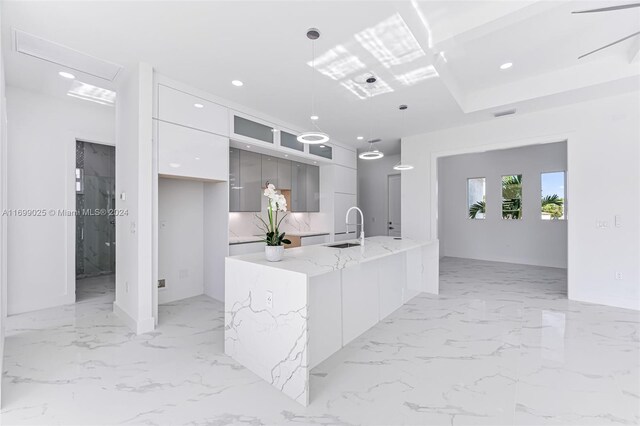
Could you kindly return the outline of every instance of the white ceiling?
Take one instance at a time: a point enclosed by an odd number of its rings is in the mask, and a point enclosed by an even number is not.
[[[57,76],[58,66],[15,53],[12,44],[12,29],[19,29],[125,67],[144,60],[169,77],[306,129],[309,125],[312,68],[307,64],[311,59],[311,43],[305,36],[307,28],[318,27],[323,34],[316,44],[317,69],[315,73],[316,113],[321,117],[317,124],[334,138],[362,150],[366,143],[355,140],[358,135],[383,138],[386,151],[396,150],[401,137],[450,126],[488,119],[493,112],[516,107],[520,113],[639,88],[640,62],[636,55],[640,41],[633,39],[579,61],[578,56],[640,29],[640,8],[577,16],[570,11],[626,3],[607,1],[333,1],[203,1],[33,2],[4,0],[2,7],[3,46],[8,84],[64,95],[69,83]],[[372,97],[361,94],[367,86],[353,82],[366,73],[374,73],[381,81],[382,93]],[[108,82],[80,74],[78,79],[112,89]],[[508,61],[515,66],[502,72],[498,65]],[[230,84],[235,78],[246,83],[240,89]],[[405,113],[398,110],[400,103],[410,105]],[[322,63],[323,54],[334,59]]]

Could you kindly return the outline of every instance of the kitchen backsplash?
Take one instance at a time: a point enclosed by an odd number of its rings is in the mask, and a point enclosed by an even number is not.
[[[281,224],[281,231],[288,233],[316,231],[322,232],[326,231],[325,227],[324,214],[320,213],[293,213],[289,212]],[[233,212],[229,214],[229,235],[232,237],[241,237],[262,234],[262,230],[258,225],[259,221],[256,217],[256,213]],[[266,212],[261,214],[265,220],[267,216]]]

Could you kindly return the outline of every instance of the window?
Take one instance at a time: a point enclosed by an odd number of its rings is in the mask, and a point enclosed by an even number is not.
[[[485,177],[480,178],[471,178],[467,179],[468,189],[468,217],[471,219],[484,219],[486,214],[485,209],[486,205],[485,201],[486,193]]]
[[[502,215],[503,219],[522,219],[522,175],[509,175],[505,176],[502,176]]]
[[[565,220],[565,174],[564,170],[559,172],[550,172],[541,174],[541,219],[546,220]]]

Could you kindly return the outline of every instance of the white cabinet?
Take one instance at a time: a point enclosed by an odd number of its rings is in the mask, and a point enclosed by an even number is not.
[[[379,271],[378,278],[379,276],[379,321],[385,318],[403,305],[405,301],[404,296],[406,284],[405,253],[394,255],[382,258],[375,263]]]
[[[265,243],[263,242],[254,242],[250,243],[233,244],[229,245],[229,255],[232,256],[259,252],[264,251]]]
[[[341,272],[335,271],[308,279],[308,317],[309,341],[308,360],[309,368],[313,368],[339,350],[342,346]]]
[[[224,181],[228,180],[229,144],[228,138],[181,126],[163,122],[158,122],[158,170],[160,175],[207,180]]]
[[[158,87],[158,118],[161,120],[213,133],[224,136],[229,136],[229,112],[228,108],[192,95],[161,84]]]
[[[373,265],[362,264],[352,267],[346,268],[342,270],[342,295],[343,345],[347,344],[375,325],[379,320],[379,301],[378,278],[378,268]]]
[[[356,195],[352,194],[334,193],[334,231],[337,233],[341,233],[346,232],[346,224],[345,219],[346,213],[349,208],[357,205]],[[355,211],[353,211],[349,219],[349,223],[355,223],[359,214]],[[355,226],[350,226],[350,232],[355,232]],[[358,230],[358,236],[359,234],[359,228]]]
[[[315,245],[322,244],[327,244],[329,241],[329,235],[316,235],[314,236],[302,236],[301,239],[301,246]]]
[[[357,192],[357,170],[351,168],[334,165],[335,181],[335,186],[334,191],[339,193],[356,194]]]
[[[339,146],[334,145],[332,155],[334,164],[348,167],[353,169],[357,169],[357,156],[356,152]]]

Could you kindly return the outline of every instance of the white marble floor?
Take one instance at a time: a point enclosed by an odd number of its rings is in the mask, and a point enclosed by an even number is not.
[[[566,275],[564,270],[456,259],[443,259],[441,295],[417,297],[313,371],[311,405],[306,409],[284,396],[223,354],[223,306],[204,295],[160,307],[161,323],[155,332],[136,337],[113,316],[107,303],[96,301],[9,318],[4,369],[2,424],[144,424],[148,425],[303,424],[337,425],[464,424],[638,424],[640,420],[640,320],[637,312],[565,300]]]
[[[113,302],[115,298],[115,274],[109,274],[100,276],[78,279],[76,281],[76,302],[94,302],[98,299]]]

